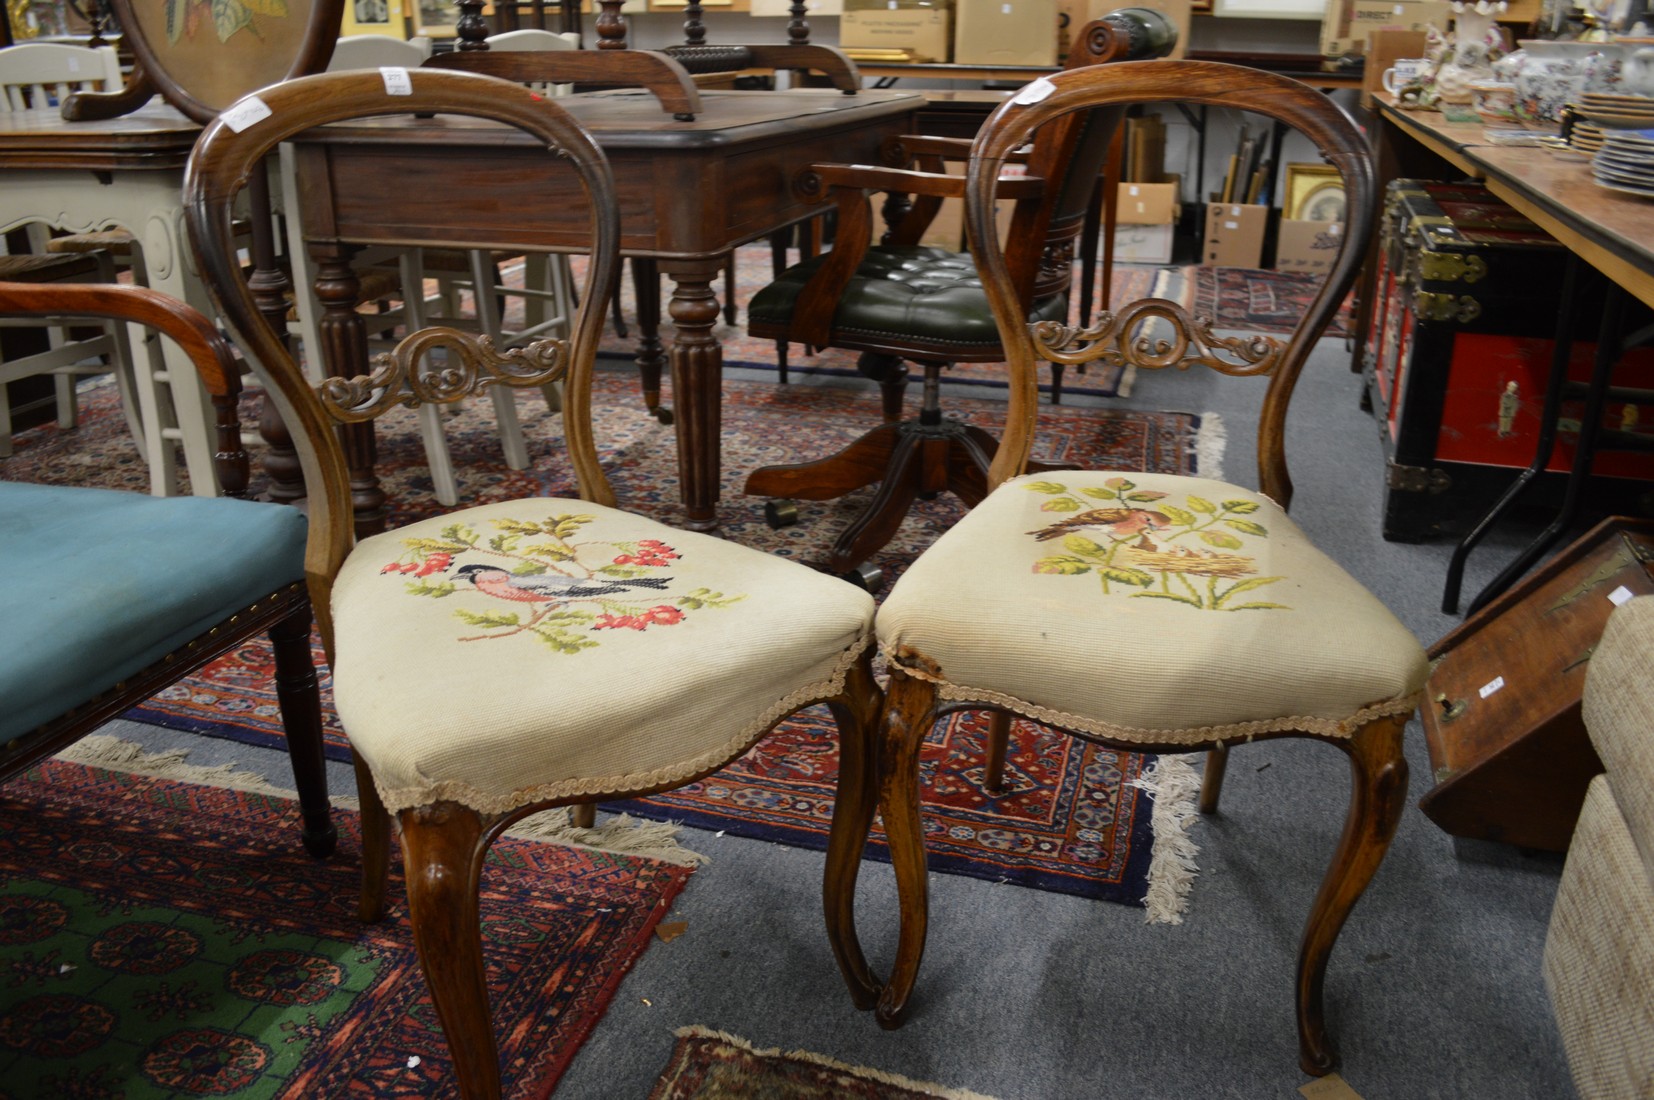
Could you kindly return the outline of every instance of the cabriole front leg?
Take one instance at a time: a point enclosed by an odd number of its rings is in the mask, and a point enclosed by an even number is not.
[[[900,916],[896,958],[875,1010],[880,1026],[891,1029],[901,1026],[922,958],[928,926],[928,884],[920,801],[919,770],[921,746],[936,717],[936,690],[929,682],[908,675],[892,664],[880,734],[881,812],[898,891]]]
[[[1328,958],[1341,929],[1386,854],[1403,811],[1409,770],[1403,753],[1403,733],[1409,714],[1370,722],[1349,739],[1335,742],[1349,755],[1352,774],[1351,801],[1343,833],[1311,909],[1300,946],[1297,983],[1297,1000],[1301,1069],[1312,1076],[1324,1076],[1336,1064],[1336,1052],[1325,1030],[1323,992]]]
[[[879,784],[877,734],[882,694],[871,672],[871,648],[849,672],[843,694],[827,701],[840,731],[840,766],[823,882],[823,902],[829,941],[857,1009],[873,1009],[878,995],[878,983],[867,962],[857,936],[854,912],[854,898],[859,869],[878,800]]]

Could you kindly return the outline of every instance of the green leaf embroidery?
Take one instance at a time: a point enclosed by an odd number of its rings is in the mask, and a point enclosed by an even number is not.
[[[1105,480],[1104,485],[1112,489],[1122,491],[1128,491],[1136,488],[1135,483],[1123,477],[1116,476]]]
[[[1166,592],[1146,591],[1132,594],[1132,598],[1149,598],[1166,599],[1190,605],[1199,608],[1204,608],[1204,604],[1199,598],[1178,593]]]
[[[434,598],[442,598],[453,594],[457,589],[453,583],[445,580],[434,582],[424,578],[411,580],[406,583],[406,591],[413,595],[426,596]]]
[[[1239,549],[1243,547],[1243,543],[1234,536],[1217,530],[1204,530],[1197,533],[1201,540],[1209,545],[1225,549]]]
[[[1224,510],[1237,514],[1249,514],[1258,511],[1261,506],[1258,502],[1245,500],[1227,500],[1222,502]]]
[[[1076,575],[1090,572],[1091,564],[1077,558],[1063,555],[1043,557],[1034,563],[1033,572],[1039,574]]]
[[[1279,575],[1270,577],[1259,577],[1249,578],[1238,581],[1224,592],[1223,599],[1237,593],[1251,590],[1285,579]]]
[[[254,13],[240,0],[211,0],[211,11],[216,32],[220,42],[226,42],[234,33],[251,24]]]
[[[680,606],[693,610],[703,608],[725,608],[746,599],[746,594],[727,598],[722,592],[714,592],[704,587],[693,590],[687,594],[678,598],[677,602]]]
[[[165,32],[169,43],[176,44],[181,38],[186,20],[185,15],[185,0],[165,0],[164,7],[164,16]]]
[[[1252,521],[1230,518],[1223,521],[1227,526],[1242,533],[1262,537],[1267,537],[1268,533],[1267,529],[1261,525]]]
[[[1170,505],[1162,505],[1158,510],[1167,516],[1174,524],[1186,526],[1191,525],[1197,522],[1196,516],[1190,512]]]
[[[455,610],[454,614],[468,624],[488,629],[521,626],[520,616],[515,613],[489,612],[473,612],[462,608]]]
[[[1090,487],[1080,490],[1081,493],[1089,498],[1102,500],[1116,500],[1118,495],[1115,491],[1103,488]]]
[[[648,574],[648,569],[644,567],[610,564],[598,568],[593,572],[603,575],[624,578],[629,578],[641,576]]]
[[[1107,547],[1085,536],[1077,534],[1071,534],[1064,537],[1063,546],[1073,554],[1082,555],[1100,555],[1106,553]]]
[[[547,561],[558,562],[575,561],[576,555],[563,544],[553,543],[539,543],[521,548],[522,553]]]
[[[1025,482],[1022,487],[1028,491],[1045,494],[1067,493],[1067,487],[1061,484],[1047,481]]]
[[[1164,492],[1147,490],[1128,493],[1125,499],[1135,502],[1150,502],[1160,500],[1165,498],[1169,495]]]
[[[456,553],[470,548],[472,544],[449,539],[435,539],[416,537],[402,540],[406,546],[424,556],[438,552]]]
[[[577,533],[581,527],[595,521],[596,517],[592,515],[565,515],[551,518],[542,526],[542,530],[557,537],[565,540]]]
[[[530,523],[512,519],[497,519],[492,521],[496,528],[505,533],[526,536],[538,535],[544,533],[542,526],[536,523]]]
[[[571,632],[560,628],[548,628],[538,625],[530,631],[542,642],[557,652],[573,654],[585,649],[597,647],[599,643],[595,640]]]
[[[1040,505],[1040,510],[1046,512],[1069,512],[1078,511],[1082,506],[1081,502],[1071,497],[1062,497],[1046,501]]]
[[[1186,500],[1189,508],[1203,514],[1215,514],[1218,510],[1216,505],[1206,499],[1190,495]]]
[[[1153,575],[1143,570],[1127,567],[1110,565],[1097,567],[1097,571],[1105,580],[1142,587],[1146,587],[1153,582]]]

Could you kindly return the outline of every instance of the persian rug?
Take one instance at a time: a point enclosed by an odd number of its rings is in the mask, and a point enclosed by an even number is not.
[[[1321,282],[1321,277],[1313,273],[1244,268],[1197,266],[1189,271],[1193,287],[1191,313],[1214,318],[1218,329],[1236,329],[1278,334],[1290,332],[1309,305]],[[1326,335],[1343,337],[1350,334],[1351,306],[1347,301],[1330,322]]]
[[[847,1064],[805,1051],[760,1050],[736,1036],[692,1025],[675,1031],[677,1042],[666,1067],[647,1100],[737,1100],[741,1098],[785,1098],[789,1100],[992,1100],[981,1094]]]
[[[1015,725],[1004,793],[990,793],[983,784],[982,749],[987,726],[981,714],[961,711],[936,724],[925,747],[922,773],[932,867],[942,871],[1137,905],[1149,891],[1151,856],[1174,859],[1173,849],[1152,843],[1151,808],[1161,808],[1138,784],[1152,757],[1090,746],[1026,722]],[[829,453],[880,420],[876,389],[728,381],[724,400],[722,534],[730,539],[807,563],[819,562],[871,490],[832,502],[800,502],[800,524],[773,531],[763,519],[763,501],[741,493],[744,470]],[[671,792],[611,807],[640,816],[816,849],[826,846],[837,772],[837,734],[824,707],[795,716],[724,771]],[[1203,431],[1209,442],[1217,421],[1188,414],[1041,405],[1037,456],[1050,461],[1182,473],[1217,470],[1214,449],[1201,453]],[[283,744],[268,645],[261,640],[242,647],[130,713],[135,720],[273,748]],[[673,431],[645,413],[631,371],[602,372],[595,391],[601,457],[623,506],[668,522],[678,518]],[[144,469],[107,387],[85,395],[82,428],[65,434],[49,426],[18,434],[14,457],[0,462],[0,478],[145,489]],[[536,393],[522,398],[524,427],[534,461],[528,470],[512,471],[502,464],[486,402],[469,403],[446,427],[466,502],[575,493],[561,456],[560,423]],[[381,421],[379,469],[391,498],[393,526],[420,517],[435,505],[413,415],[400,409]],[[892,583],[908,562],[964,514],[957,499],[945,495],[917,505],[891,544],[874,559]],[[1005,406],[993,400],[949,399],[950,412],[996,432]],[[327,752],[333,759],[350,759],[324,680]],[[886,859],[882,834],[876,834],[870,855]]]
[[[329,860],[313,860],[299,847],[296,804],[272,793],[202,785],[51,759],[0,789],[0,1014],[0,1098],[186,1096],[245,1098],[454,1097],[450,1058],[418,969],[399,881],[391,883],[389,914],[377,925],[362,925],[356,915],[360,870],[358,816],[339,809],[340,851]],[[605,1008],[691,871],[645,858],[505,837],[492,846],[482,884],[482,925],[507,1097],[546,1098]]]

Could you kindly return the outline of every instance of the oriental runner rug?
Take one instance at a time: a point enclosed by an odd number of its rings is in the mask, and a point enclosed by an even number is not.
[[[692,1025],[675,1031],[677,1042],[666,1067],[647,1100],[734,1100],[738,1098],[801,1100],[993,1100],[981,1094],[844,1063],[805,1051],[760,1050],[738,1037]]]
[[[1195,315],[1213,317],[1218,329],[1280,334],[1289,333],[1307,309],[1324,278],[1314,273],[1245,268],[1199,266],[1184,270],[1193,287],[1191,310]],[[1347,303],[1335,314],[1325,333],[1329,336],[1348,336],[1351,331],[1351,305]]]
[[[300,847],[295,803],[272,794],[205,786],[52,759],[0,789],[0,1098],[196,1096],[298,1100],[332,1097],[454,1097],[450,1058],[418,969],[399,881],[392,881],[387,919],[365,926],[355,916],[361,872],[358,815],[336,809],[341,848],[328,860],[312,860]],[[482,883],[482,923],[492,1001],[508,1098],[546,1098],[603,1012],[691,871],[655,860],[505,837],[493,844]]]
[[[989,793],[982,780],[984,717],[964,711],[937,723],[924,750],[922,778],[933,869],[1136,905],[1146,898],[1152,853],[1151,798],[1137,784],[1153,757],[1089,746],[1030,723],[1015,724],[1004,793]],[[722,535],[806,563],[818,562],[871,490],[832,502],[801,502],[799,525],[772,531],[763,519],[763,501],[741,493],[743,473],[762,464],[795,461],[829,453],[880,420],[877,389],[725,382]],[[824,707],[797,715],[720,773],[671,792],[614,807],[641,816],[816,849],[825,848],[837,772],[837,735]],[[1215,473],[1219,451],[1201,444],[1217,436],[1215,419],[1188,414],[1042,405],[1036,458],[1088,467]],[[129,714],[137,720],[273,748],[284,743],[272,687],[270,648],[260,640],[233,652]],[[623,506],[668,522],[678,519],[674,436],[644,411],[632,372],[602,372],[595,393],[602,460]],[[124,429],[110,386],[83,395],[82,428],[66,433],[49,426],[18,434],[14,457],[0,461],[0,478],[145,489],[144,466]],[[466,502],[575,493],[561,456],[560,423],[536,392],[521,399],[532,468],[515,472],[502,465],[487,403],[473,402],[447,424],[447,433]],[[379,469],[391,497],[393,526],[423,516],[435,505],[413,415],[400,409],[381,421]],[[919,552],[964,514],[957,499],[945,495],[918,505],[890,545],[875,558],[890,584]],[[991,400],[949,399],[949,411],[997,433],[1005,405]],[[349,747],[332,711],[324,677],[328,754],[348,761]],[[876,834],[871,855],[885,859],[882,834]],[[1175,920],[1176,904],[1150,910]]]

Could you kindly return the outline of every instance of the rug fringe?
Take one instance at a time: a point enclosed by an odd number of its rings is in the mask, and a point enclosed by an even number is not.
[[[1227,440],[1226,426],[1221,415],[1207,410],[1200,415],[1200,426],[1195,441],[1196,471],[1200,477],[1221,479]]]
[[[730,1033],[697,1025],[688,1025],[674,1030],[674,1037],[714,1039],[749,1052],[758,1057],[785,1057],[818,1065],[831,1070],[852,1074],[896,1087],[930,1094],[938,1100],[995,1100],[986,1095],[963,1089],[955,1089],[932,1082],[921,1081],[869,1067],[852,1065],[829,1057],[800,1049],[784,1052],[779,1048],[759,1049],[749,1042]]]
[[[1154,838],[1144,903],[1147,923],[1181,924],[1198,867],[1198,847],[1188,833],[1198,816],[1196,798],[1200,785],[1200,777],[1190,764],[1187,755],[1166,754],[1158,756],[1150,769],[1129,784],[1147,792],[1155,799],[1150,823]]]
[[[588,830],[571,825],[567,806],[531,814],[505,831],[505,836],[593,849],[650,859],[681,866],[696,866],[710,861],[710,857],[683,847],[676,838],[681,828],[672,822],[642,821],[621,813]],[[57,754],[59,760],[160,778],[296,799],[296,792],[270,783],[261,774],[239,769],[238,764],[196,765],[187,763],[188,749],[171,749],[151,753],[138,743],[94,733]],[[357,811],[360,804],[355,796],[335,795],[330,800],[334,807]]]

